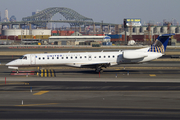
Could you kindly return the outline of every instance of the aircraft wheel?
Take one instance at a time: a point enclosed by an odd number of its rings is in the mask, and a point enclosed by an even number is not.
[[[103,73],[103,69],[96,69],[95,72],[100,73],[98,72]]]
[[[103,73],[103,69],[102,70],[101,68],[100,73]]]

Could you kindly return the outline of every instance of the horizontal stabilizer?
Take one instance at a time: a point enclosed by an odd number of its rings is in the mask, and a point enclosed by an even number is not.
[[[147,53],[148,52],[134,51],[124,51],[123,54],[123,58],[126,59],[138,59],[143,58],[148,56]]]

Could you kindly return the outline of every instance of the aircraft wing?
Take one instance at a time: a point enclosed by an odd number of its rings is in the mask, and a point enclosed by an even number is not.
[[[78,67],[87,68],[96,68],[96,66],[108,67],[109,66],[113,64],[109,62],[95,62],[93,63],[76,63],[68,64],[68,66]]]

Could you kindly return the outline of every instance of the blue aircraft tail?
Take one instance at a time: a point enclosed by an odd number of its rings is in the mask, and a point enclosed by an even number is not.
[[[164,34],[160,36],[158,36],[158,37],[154,43],[153,43],[148,51],[149,52],[153,52],[164,53],[166,50],[167,45],[169,40],[172,35],[176,35],[174,34]]]

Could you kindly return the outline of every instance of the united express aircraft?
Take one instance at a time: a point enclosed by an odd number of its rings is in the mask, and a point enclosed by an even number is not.
[[[134,50],[120,50],[116,52],[88,52],[68,53],[54,53],[34,54],[27,54],[21,57],[6,64],[7,67],[11,69],[16,69],[18,73],[18,68],[21,67],[35,67],[54,66],[58,66],[65,65],[75,67],[87,68],[91,68],[95,69],[96,72],[103,72],[103,68],[104,68],[116,65],[126,64],[137,63],[141,63],[153,60],[158,58],[162,56],[166,50],[167,45],[169,40],[171,36],[176,34],[164,34],[160,36],[156,39],[156,41],[150,46],[151,47]]]

